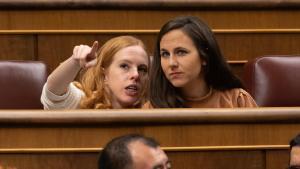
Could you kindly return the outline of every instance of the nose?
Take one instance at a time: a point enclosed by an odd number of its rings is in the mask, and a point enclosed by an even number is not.
[[[139,79],[139,75],[140,77],[138,69],[139,68],[135,68],[131,70],[130,75],[130,79],[136,80]]]
[[[169,63],[170,67],[177,67],[178,65],[178,63],[177,58],[172,55],[172,56],[169,57]]]

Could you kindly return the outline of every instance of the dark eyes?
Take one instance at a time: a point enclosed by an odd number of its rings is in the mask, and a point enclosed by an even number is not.
[[[153,169],[163,169],[163,166],[158,166]]]
[[[176,57],[177,56],[185,56],[188,52],[188,51],[181,49],[177,50],[175,52]],[[170,53],[166,51],[161,51],[160,56],[165,58],[170,56]]]
[[[146,74],[148,71],[148,67],[144,65],[140,65],[140,67],[139,65],[137,69],[139,73],[140,72],[144,74]],[[120,68],[121,68],[126,71],[128,71],[132,68],[131,67],[129,64],[125,63],[121,64],[120,63]]]
[[[166,169],[171,169],[172,168],[171,163],[169,160],[165,165]],[[163,164],[159,165],[158,165],[153,168],[155,169],[164,169],[164,168]]]
[[[145,66],[140,66],[139,68],[138,66],[138,71],[143,73],[147,73],[148,72],[148,68]]]
[[[129,69],[129,65],[124,63],[120,65],[121,68],[127,70]]]
[[[176,52],[178,56],[183,56],[188,53],[186,52],[188,51],[183,50],[179,50]]]
[[[163,51],[160,53],[161,57],[169,57],[170,53],[169,55],[169,52]]]

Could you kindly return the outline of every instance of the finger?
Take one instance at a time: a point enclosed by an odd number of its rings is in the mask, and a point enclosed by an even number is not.
[[[93,60],[87,63],[86,62],[85,68],[89,68],[95,66],[97,63],[97,59],[93,59]]]
[[[93,45],[90,52],[87,57],[88,62],[89,61],[92,60],[97,57],[96,54],[97,56],[96,52],[97,53],[99,45],[98,46],[98,41],[94,41]]]
[[[94,41],[93,46],[92,44],[91,54],[94,53],[96,53],[98,49],[99,45],[98,41]]]
[[[78,47],[77,56],[78,54],[78,58],[82,58],[83,54],[84,56],[85,45],[81,45]]]
[[[75,46],[73,49],[73,56],[74,58],[78,58],[78,50],[79,46]]]

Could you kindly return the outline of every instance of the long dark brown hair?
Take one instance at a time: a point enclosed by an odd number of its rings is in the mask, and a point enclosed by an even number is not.
[[[161,29],[158,36],[156,43],[150,77],[150,101],[152,106],[156,108],[176,108],[185,107],[185,101],[180,94],[177,88],[172,85],[165,76],[161,66],[160,45],[161,40],[164,35],[173,30],[177,29],[182,30],[185,34],[191,38],[193,42],[197,49],[198,53],[202,60],[208,64],[203,68],[204,74],[204,78],[207,85],[211,87],[222,91],[235,88],[243,88],[241,81],[234,75],[230,69],[228,64],[225,60],[221,52],[218,44],[210,28],[202,21],[198,18],[193,16],[184,16],[175,18],[167,22]]]

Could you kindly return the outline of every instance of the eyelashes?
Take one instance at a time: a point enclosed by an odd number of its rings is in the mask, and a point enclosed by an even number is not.
[[[129,71],[135,66],[132,66],[126,63],[123,63],[118,66],[125,71]],[[141,74],[146,74],[148,71],[148,67],[145,65],[141,65],[137,67],[138,72],[143,73]]]
[[[175,49],[174,54],[176,56],[184,56],[188,54],[190,52],[188,50],[181,48],[177,48],[179,49]],[[166,58],[170,56],[171,55],[170,52],[166,51],[167,50],[162,50],[160,53],[160,55],[161,57]]]

